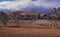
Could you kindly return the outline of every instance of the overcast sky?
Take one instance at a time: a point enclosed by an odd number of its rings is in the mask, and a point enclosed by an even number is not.
[[[56,7],[60,7],[60,0],[0,0],[0,10],[5,10],[6,9],[14,11],[15,10],[29,10],[27,9],[31,10],[34,9],[34,10],[38,8],[41,9],[41,7],[48,8],[52,7],[50,8]]]

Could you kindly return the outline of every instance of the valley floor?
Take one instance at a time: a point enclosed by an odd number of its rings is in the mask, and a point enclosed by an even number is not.
[[[0,27],[0,37],[60,37],[60,29],[46,29],[34,28],[12,28],[4,27]]]

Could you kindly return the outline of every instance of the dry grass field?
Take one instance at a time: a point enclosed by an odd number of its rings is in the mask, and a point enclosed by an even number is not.
[[[33,28],[4,28],[0,29],[0,37],[60,37],[60,30],[58,29],[45,29]]]
[[[32,25],[28,24],[30,25],[24,24],[26,25],[21,24],[21,26],[20,24],[21,28],[9,27],[0,27],[0,37],[60,37],[60,29],[55,28],[53,27],[54,28],[50,27],[45,27],[41,28],[40,25]],[[8,24],[7,26],[9,26]],[[15,24],[14,26],[16,26]]]

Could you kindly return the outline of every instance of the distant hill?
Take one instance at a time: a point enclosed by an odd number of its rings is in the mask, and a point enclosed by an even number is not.
[[[40,7],[34,7],[30,8],[31,7],[21,10],[12,10],[4,9],[0,9],[0,11],[7,12],[5,13],[10,12],[20,11],[29,12],[33,12],[31,11],[35,12],[46,13],[52,12],[50,11],[54,8],[50,8]]]

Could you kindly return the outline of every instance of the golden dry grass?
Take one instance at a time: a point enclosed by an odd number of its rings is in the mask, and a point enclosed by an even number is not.
[[[52,26],[47,25],[49,26],[44,26],[41,24],[20,24],[19,27],[24,28],[48,28],[46,29],[52,28],[52,29],[56,27]],[[10,27],[16,27],[18,25],[14,24],[8,24],[5,26]],[[0,28],[2,26],[3,27],[5,25],[0,24]]]
[[[58,29],[46,29],[34,28],[11,28],[3,27],[1,28],[0,29],[0,37],[60,37],[60,30]]]
[[[20,28],[11,27],[12,26],[17,26],[13,24],[10,25],[6,25],[9,26],[10,26],[9,28],[7,27],[0,27],[0,37],[60,37],[60,30],[53,27],[42,27],[41,25],[31,24],[23,24],[19,25],[22,27]]]

